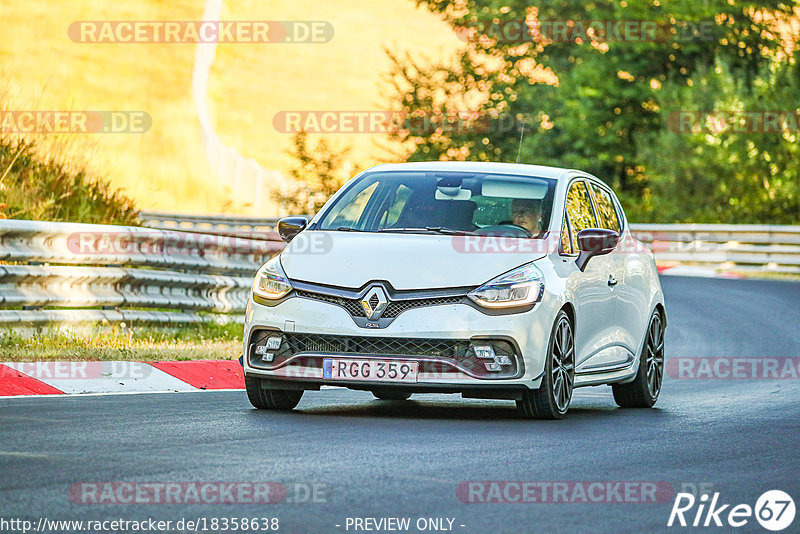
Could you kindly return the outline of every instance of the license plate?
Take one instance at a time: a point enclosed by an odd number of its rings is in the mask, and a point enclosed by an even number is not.
[[[415,362],[384,360],[371,360],[326,358],[323,361],[323,378],[336,380],[395,382],[405,382],[416,383],[419,363]]]

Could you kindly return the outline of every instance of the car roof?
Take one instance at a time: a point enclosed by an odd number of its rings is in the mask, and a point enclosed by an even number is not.
[[[487,162],[457,161],[427,161],[423,162],[417,162],[382,164],[367,169],[368,172],[415,171],[440,171],[473,172],[508,174],[555,179],[561,178],[570,173],[579,172],[571,169],[556,167],[535,165]]]

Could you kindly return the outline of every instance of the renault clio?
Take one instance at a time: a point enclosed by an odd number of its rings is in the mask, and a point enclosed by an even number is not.
[[[555,419],[565,417],[575,387],[611,385],[616,402],[623,407],[651,407],[657,401],[662,384],[666,319],[663,296],[652,252],[633,236],[617,196],[603,181],[582,171],[541,166],[466,162],[422,162],[380,165],[358,174],[342,187],[311,220],[291,216],[279,221],[279,232],[288,245],[257,272],[246,312],[243,361],[247,395],[256,408],[290,410],[298,404],[305,390],[317,390],[324,385],[369,391],[382,400],[404,400],[416,393],[457,393],[466,398],[513,399],[525,417]]]

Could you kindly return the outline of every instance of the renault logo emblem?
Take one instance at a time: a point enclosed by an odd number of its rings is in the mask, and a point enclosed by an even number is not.
[[[388,305],[388,300],[385,292],[381,286],[374,286],[367,292],[360,302],[369,320],[378,320]]]

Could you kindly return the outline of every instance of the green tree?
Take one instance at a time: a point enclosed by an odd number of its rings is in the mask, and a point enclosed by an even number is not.
[[[465,51],[452,64],[423,66],[409,58],[393,56],[396,95],[403,109],[434,114],[466,107],[494,119],[487,131],[481,127],[453,132],[398,132],[397,138],[414,146],[409,159],[455,159],[515,161],[520,128],[490,127],[524,122],[527,131],[520,150],[522,162],[582,168],[609,182],[623,195],[633,219],[677,217],[662,207],[684,192],[670,189],[668,160],[684,158],[688,143],[704,162],[717,161],[715,171],[726,175],[735,159],[733,152],[755,143],[758,151],[770,150],[788,164],[788,174],[798,171],[798,164],[782,156],[792,151],[785,143],[762,135],[710,144],[671,135],[667,120],[676,103],[688,109],[717,109],[726,102],[709,90],[695,96],[694,89],[711,72],[716,79],[709,83],[726,84],[742,103],[754,104],[781,71],[790,91],[798,86],[790,71],[795,68],[793,56],[787,55],[775,24],[793,17],[794,3],[771,0],[740,2],[601,0],[543,0],[534,8],[522,0],[464,0],[455,3],[438,0],[418,1],[443,16],[455,28],[472,28],[476,37],[469,40]],[[576,30],[558,39],[544,30],[544,40],[531,35],[536,21],[547,23],[554,21],[656,21],[658,39],[637,39],[625,33],[619,38],[582,39]],[[527,20],[529,39],[508,41],[502,38],[510,22]],[[785,198],[792,209],[792,186],[783,179],[771,182],[772,195]],[[533,64],[557,77],[557,83],[545,83],[536,78]],[[762,169],[751,160],[741,183],[751,183]],[[745,208],[742,213],[752,219],[777,210]],[[727,199],[714,197],[726,210],[730,205]],[[659,165],[650,159],[656,156],[663,162]],[[680,219],[697,213],[681,213]],[[663,201],[652,198],[664,194]]]
[[[324,204],[341,186],[347,179],[344,169],[349,149],[337,150],[330,146],[326,139],[319,139],[315,147],[309,146],[308,133],[303,131],[293,137],[293,149],[289,152],[296,160],[294,168],[289,171],[296,184],[288,193],[279,191],[274,193],[274,197],[282,206],[286,213],[314,215]]]
[[[751,91],[742,90],[741,83],[721,64],[706,73],[698,73],[693,87],[674,89],[661,97],[667,119],[667,128],[647,142],[641,142],[641,157],[647,164],[649,181],[638,207],[642,217],[648,219],[658,218],[678,222],[767,223],[797,224],[800,219],[800,181],[797,176],[800,159],[800,115],[793,109],[800,100],[800,66],[796,57],[790,61],[772,63],[763,69]],[[686,109],[708,111],[708,118],[696,112],[690,132],[680,127],[676,115]],[[767,115],[782,110],[788,111],[776,130],[763,123]],[[738,128],[746,130],[736,134]],[[747,113],[754,113],[749,120]]]

